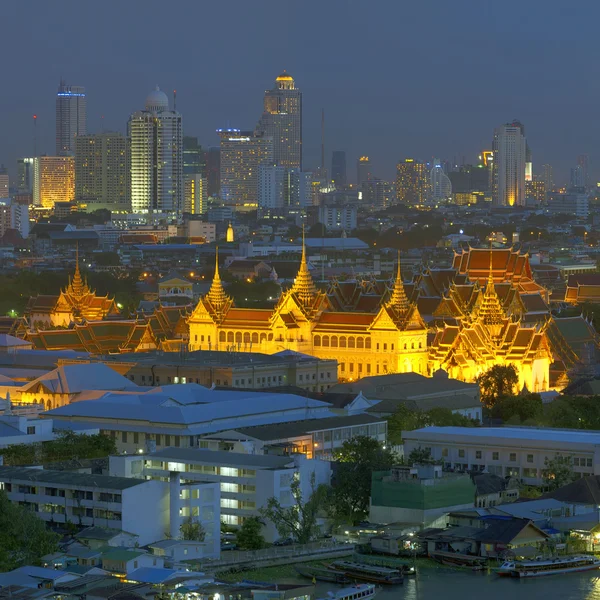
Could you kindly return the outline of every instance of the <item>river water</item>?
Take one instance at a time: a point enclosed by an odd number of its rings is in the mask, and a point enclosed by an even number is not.
[[[401,586],[386,586],[377,595],[377,600],[533,600],[541,599],[580,600],[600,600],[600,571],[596,571],[543,577],[525,580],[499,577],[491,573],[471,572],[437,568],[433,569],[422,568],[415,577],[407,577]],[[318,583],[315,598],[326,598],[328,591],[336,588],[334,584]]]

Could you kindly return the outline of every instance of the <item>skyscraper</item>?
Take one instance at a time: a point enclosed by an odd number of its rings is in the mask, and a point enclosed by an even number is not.
[[[161,213],[180,214],[183,208],[183,151],[182,118],[178,111],[170,110],[167,96],[158,87],[147,96],[145,110],[137,111],[131,115],[128,124],[128,135],[130,139],[130,176],[131,206],[134,213]]]
[[[542,167],[542,178],[544,185],[546,196],[553,191],[554,186],[553,177],[553,171],[552,166],[548,164],[544,164]]]
[[[125,212],[130,210],[128,142],[126,137],[120,133],[110,132],[78,136],[75,140],[75,200],[80,204],[85,204],[88,212],[102,208],[113,211]]]
[[[74,157],[70,156],[43,156],[34,158],[33,203],[44,208],[53,208],[56,202],[70,202],[74,200],[75,190]]]
[[[407,158],[397,164],[396,193],[398,202],[409,205],[423,204],[427,198],[429,187],[429,173],[426,164],[418,161],[412,158]]]
[[[184,175],[198,174],[204,176],[206,175],[206,162],[205,153],[198,141],[198,137],[184,136],[183,139],[183,171]]]
[[[286,203],[286,168],[282,166],[267,164],[261,164],[258,170],[258,203],[259,209],[267,211],[278,210],[282,211]]]
[[[333,151],[332,156],[331,178],[336,187],[340,188],[346,186],[347,182],[346,159],[346,153],[343,151]]]
[[[492,179],[493,191],[493,203],[497,206],[525,206],[525,172],[527,153],[527,144],[523,125],[518,120],[501,126],[495,129],[493,143],[493,175]]]
[[[446,174],[438,158],[434,159],[434,164],[429,174],[430,182],[431,196],[434,201],[440,201],[449,199],[452,195],[452,184],[449,177]]]
[[[206,213],[208,208],[207,203],[207,185],[206,178],[198,173],[184,174],[184,201],[183,212],[195,215]]]
[[[586,188],[586,191],[589,187],[589,158],[587,154],[580,154],[577,158],[577,166],[580,167],[581,172],[581,176],[583,183],[582,187]]]
[[[220,148],[216,147],[211,147],[206,154],[206,174],[208,190],[207,188],[208,196],[214,197],[219,195],[220,191]]]
[[[220,152],[220,196],[226,204],[239,210],[255,210],[258,205],[258,175],[260,164],[274,164],[274,149],[273,138],[247,131],[229,128],[216,130],[221,139]]]
[[[0,165],[0,198],[9,198],[9,176],[7,170],[4,165]]]
[[[357,159],[357,185],[359,189],[362,185],[362,183],[371,179],[372,175],[370,168],[370,161],[368,156],[362,156]]]
[[[28,157],[26,158],[21,158],[17,160],[17,181],[18,191],[24,193],[32,194],[34,185],[34,168],[38,165],[33,157]]]
[[[276,78],[274,89],[265,91],[264,102],[264,112],[257,126],[257,132],[264,137],[271,137],[273,141],[273,160],[279,165],[287,168],[302,169],[302,94],[295,86],[294,80],[285,70]]]
[[[58,90],[56,100],[56,156],[62,156],[73,155],[75,150],[75,137],[87,134],[86,98],[85,88],[80,86],[70,86],[66,84],[64,80],[61,80]]]

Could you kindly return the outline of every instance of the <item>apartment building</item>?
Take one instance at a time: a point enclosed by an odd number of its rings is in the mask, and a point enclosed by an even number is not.
[[[204,480],[182,483],[176,472],[163,478],[145,479],[137,476],[134,469],[127,477],[30,468],[0,466],[0,489],[4,490],[10,500],[30,509],[41,519],[58,523],[72,522],[79,525],[100,527],[129,532],[137,537],[137,543],[141,546],[164,539],[166,534],[175,539],[180,536],[180,526],[189,515],[199,520],[206,532],[204,557],[218,557],[220,550],[220,493],[219,486]]]
[[[233,452],[171,447],[145,455],[131,456],[110,456],[110,473],[123,477],[140,477],[164,480],[170,477],[171,483],[174,477],[180,478],[183,493],[182,502],[189,500],[185,487],[210,482],[219,486],[220,496],[220,520],[234,527],[243,524],[244,519],[251,516],[259,516],[259,510],[265,507],[269,498],[276,497],[285,508],[295,503],[290,486],[296,476],[300,479],[302,495],[306,502],[312,492],[313,472],[315,487],[321,484],[330,484],[330,465],[327,461],[311,460],[300,454],[293,457],[245,454]],[[265,524],[264,535],[268,542],[280,537],[272,524]],[[189,507],[183,504],[181,508],[183,516],[187,516]]]
[[[543,473],[546,459],[550,460],[558,456],[569,456],[572,460],[574,472],[580,476],[600,474],[600,432],[553,429],[508,427],[496,428],[427,427],[413,431],[402,432],[405,456],[418,447],[428,449],[435,460],[442,461],[445,466],[460,471],[484,471],[504,477],[517,477],[527,484],[540,485],[543,481]]]

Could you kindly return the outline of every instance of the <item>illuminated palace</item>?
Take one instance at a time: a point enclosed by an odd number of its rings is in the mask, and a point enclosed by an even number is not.
[[[364,376],[395,372],[414,372],[430,375],[442,368],[454,377],[470,381],[495,364],[513,364],[519,373],[519,384],[535,392],[549,389],[549,366],[552,361],[547,337],[545,320],[524,324],[517,310],[526,309],[516,284],[509,281],[497,286],[514,290],[512,295],[503,290],[502,299],[496,288],[491,258],[497,251],[483,251],[488,259],[486,286],[472,282],[455,267],[452,272],[469,290],[467,302],[462,300],[460,285],[451,281],[437,300],[438,308],[453,299],[454,312],[447,321],[434,316],[428,326],[419,309],[419,282],[404,286],[399,265],[391,290],[379,282],[335,282],[327,293],[318,291],[310,274],[304,248],[300,268],[291,289],[283,293],[274,310],[237,308],[225,292],[219,275],[218,256],[213,282],[209,291],[199,302],[188,321],[190,350],[209,349],[229,349],[275,353],[287,349],[339,361],[339,379],[356,379]],[[538,285],[524,275],[521,283],[525,288]]]

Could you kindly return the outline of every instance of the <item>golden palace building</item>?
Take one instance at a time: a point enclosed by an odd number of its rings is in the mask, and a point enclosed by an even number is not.
[[[495,364],[513,364],[519,375],[519,386],[534,391],[549,390],[549,368],[552,358],[544,320],[524,325],[516,314],[508,310],[496,291],[495,277],[503,280],[503,286],[514,287],[516,295],[537,286],[528,276],[528,261],[514,252],[487,250],[456,261],[455,272],[466,271],[466,262],[473,258],[476,298],[465,306],[460,319],[429,328],[418,309],[418,290],[408,296],[401,278],[400,265],[390,294],[368,295],[348,303],[352,308],[340,310],[341,303],[333,301],[333,296],[317,290],[308,267],[304,248],[299,271],[292,287],[283,294],[274,309],[249,309],[236,307],[223,288],[217,262],[213,282],[209,292],[201,299],[188,320],[190,350],[212,349],[274,353],[291,350],[326,359],[338,359],[340,380],[352,380],[370,375],[413,372],[431,376],[437,369],[443,369],[453,377],[470,382]],[[485,257],[488,261],[486,285],[480,285],[481,277],[475,265]],[[507,270],[499,265],[505,260],[518,281],[506,283]],[[375,311],[369,299],[379,298]]]

